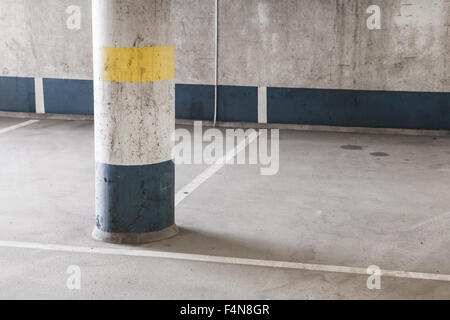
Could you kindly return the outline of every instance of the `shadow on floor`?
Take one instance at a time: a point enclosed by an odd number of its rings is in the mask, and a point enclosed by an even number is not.
[[[291,261],[291,255],[285,251],[282,252],[269,242],[242,237],[239,240],[231,235],[210,233],[198,230],[185,228],[181,228],[178,235],[170,239],[158,242],[151,243],[139,246],[139,248],[143,248],[160,251],[182,253],[219,256],[258,259],[287,261]],[[311,253],[311,250],[307,250],[302,254],[298,249],[295,253],[295,261],[307,262],[314,259],[314,253]]]

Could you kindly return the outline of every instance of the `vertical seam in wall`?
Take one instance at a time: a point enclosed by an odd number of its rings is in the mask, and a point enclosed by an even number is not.
[[[267,87],[258,87],[258,123],[266,124],[267,122]]]
[[[35,99],[36,113],[41,114],[45,114],[45,108],[44,93],[43,82],[43,78],[36,78],[34,79],[35,83]]]

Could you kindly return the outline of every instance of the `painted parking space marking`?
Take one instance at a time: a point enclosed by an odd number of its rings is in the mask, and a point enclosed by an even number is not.
[[[221,169],[225,166],[227,162],[236,156],[241,152],[246,149],[246,147],[255,141],[261,134],[255,132],[250,135],[248,139],[249,140],[245,139],[239,143],[236,147],[229,151],[228,151],[226,155],[217,161],[200,174],[178,192],[175,197],[175,206],[177,206],[193,192],[198,188]]]
[[[124,256],[143,257],[187,261],[209,263],[214,263],[255,267],[260,267],[325,272],[367,275],[368,268],[328,265],[312,264],[282,261],[253,259],[219,256],[183,253],[155,251],[140,249],[126,249],[98,247],[74,246],[69,245],[47,244],[31,242],[7,241],[0,241],[0,247],[5,248],[39,250],[57,252],[118,256]],[[396,278],[403,278],[419,280],[429,280],[450,282],[450,275],[390,270],[381,270],[380,276]]]
[[[39,120],[31,120],[23,122],[22,122],[16,125],[11,126],[3,129],[0,129],[0,134],[4,134],[15,130],[18,129],[28,126],[37,122],[39,122]]]
[[[436,222],[440,220],[450,216],[450,212],[446,212],[444,213],[429,219],[423,221],[413,225],[407,229],[406,230],[407,232],[414,231],[417,229]]]

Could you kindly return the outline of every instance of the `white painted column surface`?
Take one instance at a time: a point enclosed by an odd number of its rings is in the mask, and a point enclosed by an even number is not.
[[[171,157],[172,143],[172,134],[175,128],[174,95],[175,61],[175,51],[171,18],[172,0],[93,0],[94,89],[95,115],[96,204],[96,225],[92,236],[99,240],[116,243],[142,243],[170,237],[177,233],[174,214],[174,164]]]

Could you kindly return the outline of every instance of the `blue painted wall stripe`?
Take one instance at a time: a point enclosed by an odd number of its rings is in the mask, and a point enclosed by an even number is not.
[[[349,90],[286,88],[268,87],[267,110],[269,123],[372,127],[383,128],[428,129],[443,129],[450,130],[450,93]],[[44,79],[44,88],[45,108],[47,113],[92,115],[94,107],[93,96],[93,82],[89,80]],[[232,122],[258,122],[258,87],[232,86],[218,86],[218,120]],[[180,119],[203,120],[214,120],[214,85],[205,85],[176,84],[176,117]],[[34,78],[0,77],[0,111],[36,112]]]
[[[176,103],[176,119],[205,120],[214,121],[214,86],[208,85],[199,85],[177,84],[175,88],[176,94],[175,105]]]
[[[21,112],[36,112],[35,97],[35,93],[34,78],[14,77],[0,77],[0,111]]]
[[[386,128],[423,129],[450,129],[450,93],[418,92],[375,91],[314,89],[268,88],[268,122],[273,123],[319,125]]]
[[[218,121],[231,122],[258,122],[258,87],[236,86],[218,86]]]
[[[234,86],[218,86],[218,121],[241,122],[257,122],[258,118],[258,87]],[[210,85],[196,85],[176,84],[176,119],[203,120],[214,121],[214,86]]]
[[[173,160],[161,163],[139,166],[121,166],[96,163],[96,214],[97,228],[102,231],[112,233],[144,233],[160,231],[175,224],[174,209],[175,187],[175,166]]]
[[[93,85],[93,81],[89,80],[52,79],[45,78],[43,81],[45,107],[46,113],[65,114],[92,115],[94,111]]]

